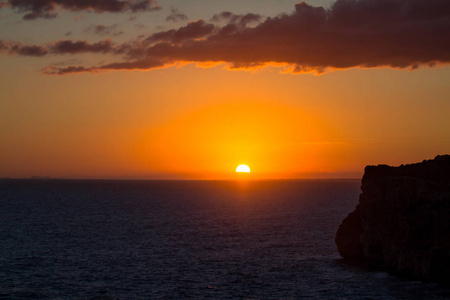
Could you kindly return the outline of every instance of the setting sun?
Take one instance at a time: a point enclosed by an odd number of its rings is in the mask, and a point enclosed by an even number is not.
[[[250,169],[247,165],[243,164],[239,165],[236,169],[236,172],[250,173]]]

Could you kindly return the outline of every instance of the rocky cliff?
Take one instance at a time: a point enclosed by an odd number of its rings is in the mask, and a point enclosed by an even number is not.
[[[344,219],[336,234],[335,240],[339,252],[344,259],[349,260],[369,261],[382,265],[388,269],[412,278],[428,281],[436,281],[450,287],[450,155],[444,155],[421,163],[392,167],[385,165],[367,166],[362,181],[362,191],[357,208]]]

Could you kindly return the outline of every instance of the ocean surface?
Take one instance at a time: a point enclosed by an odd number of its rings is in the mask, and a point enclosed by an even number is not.
[[[288,299],[450,299],[450,292],[434,284],[406,280],[382,271],[347,265],[341,261],[334,242],[334,235],[343,218],[356,207],[360,190],[359,181],[155,181],[11,180],[0,180],[0,299]]]

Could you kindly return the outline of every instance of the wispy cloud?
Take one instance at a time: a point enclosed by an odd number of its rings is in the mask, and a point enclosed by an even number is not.
[[[114,12],[133,11],[131,12],[157,10],[161,8],[155,0],[77,0],[75,1],[71,0],[8,0],[9,6],[21,13],[25,13],[22,19],[29,20],[40,18],[52,18],[56,17],[58,8],[73,11],[92,11],[100,13],[103,12]],[[0,7],[6,5],[3,1]]]
[[[13,42],[6,42],[0,41],[0,51],[13,55],[30,56],[44,56],[50,54],[68,54],[91,53],[111,53],[115,48],[113,47],[112,40],[108,39],[94,43],[90,43],[86,41],[82,41],[62,40],[44,45],[25,45],[21,43]]]
[[[171,9],[171,13],[170,15],[166,17],[165,21],[171,22],[175,22],[184,21],[188,20],[188,16],[183,13],[179,12],[178,9],[172,7]]]
[[[241,26],[247,26],[249,23],[260,22],[262,18],[262,16],[257,14],[250,13],[243,15],[234,14],[228,11],[226,11],[218,14],[216,14],[212,17],[210,21],[213,22],[220,22],[225,21],[226,23],[233,24],[238,24]]]
[[[123,34],[123,31],[119,31],[118,29],[118,25],[117,24],[113,24],[108,26],[101,24],[96,24],[98,25],[93,25],[89,26],[86,30],[88,32],[92,32],[98,35],[103,36],[117,36]]]

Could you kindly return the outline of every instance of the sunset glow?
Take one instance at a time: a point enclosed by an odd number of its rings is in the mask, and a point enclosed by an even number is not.
[[[205,6],[203,0],[181,1],[144,1],[138,6],[132,0],[85,4],[64,0],[52,1],[50,5],[38,1],[31,6],[22,1],[3,0],[0,4],[0,141],[0,177],[29,177],[34,175],[64,178],[210,179],[234,179],[236,175],[229,170],[240,161],[254,167],[252,179],[330,178],[359,178],[367,164],[400,164],[427,159],[450,152],[450,89],[450,73],[448,53],[449,19],[447,1],[427,1],[420,4],[396,5],[397,1],[366,0],[362,1],[324,0],[295,3],[283,0],[243,1],[215,1]]]

